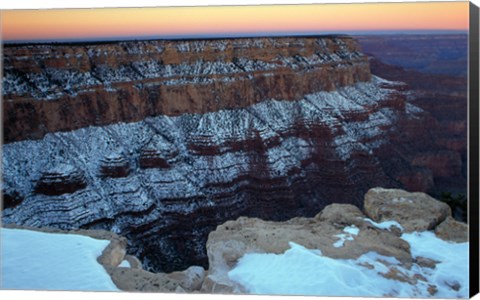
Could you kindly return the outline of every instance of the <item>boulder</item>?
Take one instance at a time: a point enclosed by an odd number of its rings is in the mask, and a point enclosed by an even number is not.
[[[424,193],[412,193],[397,189],[372,188],[368,191],[364,198],[364,207],[366,215],[377,222],[390,221],[396,221],[402,225],[405,232],[432,230],[449,216],[451,216],[451,210],[448,205],[435,199]]]
[[[453,218],[449,216],[439,225],[435,229],[435,234],[440,238],[447,241],[451,241],[455,242],[460,243],[468,242],[469,238],[468,233],[468,225],[464,223],[457,221]]]
[[[185,270],[171,273],[154,273],[139,269],[120,267],[108,267],[106,268],[116,286],[123,291],[140,292],[179,292],[186,293],[194,292],[199,290],[203,282],[205,274],[205,270],[201,267],[197,266],[193,266]]]
[[[180,285],[178,281],[170,279],[166,273],[152,273],[144,270],[121,267],[110,267],[106,268],[116,286],[123,291],[140,292],[175,292]]]
[[[168,274],[168,277],[179,282],[179,284],[184,291],[189,292],[201,289],[201,287],[205,277],[205,269],[199,266],[192,266],[187,269],[183,271],[172,272]]]
[[[106,267],[115,267],[119,265],[125,258],[126,252],[126,248],[128,243],[126,238],[118,236],[118,238],[110,239],[110,243],[103,251],[101,256],[97,259],[99,263]]]

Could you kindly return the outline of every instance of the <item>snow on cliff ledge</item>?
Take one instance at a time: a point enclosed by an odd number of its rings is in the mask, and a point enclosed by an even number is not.
[[[96,261],[111,241],[105,240],[99,240],[80,235],[47,233],[18,229],[1,228],[0,232],[1,240],[1,278],[0,289],[25,290],[103,291],[119,291],[102,265]]]
[[[308,249],[290,241],[290,249],[281,254],[250,253],[243,256],[239,261],[236,267],[229,272],[230,279],[241,284],[252,294],[298,295],[325,296],[384,297],[390,296],[411,298],[415,297],[428,298],[433,296],[429,293],[433,283],[437,290],[434,297],[447,298],[468,298],[469,267],[469,244],[448,242],[442,240],[436,237],[434,233],[427,231],[423,232],[405,233],[401,237],[409,243],[414,257],[422,256],[439,262],[433,269],[414,264],[410,270],[401,266],[400,262],[393,257],[382,256],[374,252],[370,252],[361,256],[357,259],[333,259],[322,255],[321,249]],[[397,269],[406,274],[420,274],[426,281],[420,280],[414,284],[407,281],[389,279],[384,276],[390,271],[387,265],[395,265]]]

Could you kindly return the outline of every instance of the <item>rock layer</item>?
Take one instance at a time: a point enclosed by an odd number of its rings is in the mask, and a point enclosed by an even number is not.
[[[75,45],[5,45],[4,52],[3,106],[4,110],[4,142],[42,138],[47,132],[66,131],[92,125],[104,125],[119,122],[139,121],[149,116],[161,115],[177,115],[187,113],[201,113],[249,106],[270,98],[292,100],[300,100],[306,94],[321,91],[328,91],[370,79],[370,71],[366,57],[359,52],[359,48],[355,41],[347,37],[300,37],[296,38],[257,38],[179,41],[154,41]]]
[[[82,45],[7,46],[5,50],[4,106],[6,143],[3,149],[4,184],[2,190],[8,201],[2,220],[6,223],[63,228],[97,228],[110,230],[127,237],[131,245],[129,252],[141,258],[146,269],[158,271],[182,270],[192,265],[208,266],[205,245],[209,232],[225,221],[247,216],[279,221],[298,216],[313,216],[327,205],[334,202],[354,204],[362,208],[365,191],[374,186],[403,187],[427,190],[434,184],[427,163],[411,163],[412,148],[403,146],[406,138],[412,144],[416,142],[413,134],[423,123],[426,112],[411,103],[405,84],[387,81],[370,74],[368,62],[352,39],[335,37],[312,37],[308,38],[271,38],[194,41],[156,41]],[[44,187],[43,171],[58,165],[68,165],[82,173],[81,188],[58,191],[63,186],[70,186],[69,176],[58,177],[54,184]]]
[[[3,212],[3,222],[35,226],[50,226],[62,228],[99,228],[112,230],[127,237],[132,244],[131,251],[143,260],[146,268],[168,271],[183,269],[190,265],[206,266],[205,244],[208,233],[220,223],[244,215],[274,220],[285,220],[299,215],[312,216],[326,205],[333,202],[355,203],[361,207],[363,194],[373,185],[387,184],[396,186],[394,170],[387,168],[385,162],[377,159],[377,153],[382,153],[396,127],[396,120],[413,118],[418,114],[397,89],[401,85],[387,82],[375,77],[371,82],[340,88],[336,91],[309,94],[299,101],[267,100],[243,109],[226,110],[202,114],[186,114],[174,117],[162,116],[148,118],[141,122],[123,123],[100,127],[89,127],[69,132],[48,133],[43,139],[17,142],[4,145],[4,168],[5,194],[17,193],[24,202]],[[42,182],[41,174],[53,162],[71,165],[85,173],[86,187],[73,193],[49,196],[35,191],[36,182]],[[123,161],[132,167],[127,177],[113,176],[105,177],[99,171],[113,153],[123,153]]]
[[[34,189],[35,193],[47,195],[61,195],[67,193],[73,193],[78,190],[82,189],[86,187],[86,183],[83,172],[71,165],[62,164],[44,172],[43,171],[41,176],[38,180],[36,185]]]

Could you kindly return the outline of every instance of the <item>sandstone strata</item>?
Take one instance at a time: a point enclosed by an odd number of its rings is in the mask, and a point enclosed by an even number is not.
[[[72,193],[78,190],[82,189],[86,187],[86,181],[83,172],[71,165],[64,164],[60,164],[42,173],[41,177],[39,178],[35,187],[35,192],[40,194],[51,195],[59,195],[67,193]]]
[[[127,177],[131,170],[130,163],[127,158],[123,155],[119,153],[114,153],[107,155],[101,160],[100,165],[100,176],[105,177],[117,178],[120,177]]]
[[[413,111],[397,88],[399,84],[387,82],[375,77],[369,83],[361,83],[332,92],[320,92],[306,95],[304,99],[297,101],[268,100],[245,108],[200,114],[186,114],[174,117],[162,116],[148,118],[141,122],[84,128],[70,132],[50,133],[42,139],[10,143],[4,146],[4,194],[17,194],[22,203],[3,211],[3,222],[27,225],[66,228],[100,228],[112,230],[127,237],[133,245],[130,251],[143,260],[147,267],[159,271],[183,270],[189,265],[207,266],[204,244],[210,231],[223,222],[243,215],[274,220],[285,220],[299,215],[312,216],[326,205],[335,201],[351,203],[361,206],[363,195],[371,185],[396,184],[392,178],[396,171],[388,166],[388,160],[377,160],[377,155],[389,147],[390,132],[395,130],[397,118],[414,118],[417,113]],[[43,186],[42,174],[54,160],[72,166],[84,173],[84,188],[60,195],[36,192],[35,185]],[[123,153],[121,157],[112,157],[112,153]],[[129,172],[125,170],[127,161],[130,167]],[[62,180],[57,185],[67,185]]]
[[[243,107],[271,98],[277,99],[300,100],[306,94],[321,91],[328,91],[370,79],[370,73],[366,57],[359,52],[359,48],[355,41],[347,37],[300,37],[296,38],[257,38],[179,41],[153,41],[76,45],[6,45],[4,49],[4,68],[3,91],[5,119],[4,136],[6,142],[27,139],[39,139],[49,132],[66,131],[92,125],[104,125],[113,123],[139,121],[149,116],[161,115],[177,115],[187,113],[201,113]]]
[[[225,221],[244,216],[281,221],[297,216],[312,217],[328,204],[339,202],[363,206],[363,196],[373,185],[428,191],[434,184],[430,163],[412,163],[418,142],[414,133],[423,128],[426,112],[413,104],[405,84],[383,80],[370,74],[368,62],[353,39],[345,37],[299,37],[177,41],[148,41],[77,45],[11,45],[5,48],[4,106],[6,143],[3,148],[3,192],[6,205],[2,217],[3,222],[42,227],[106,229],[125,236],[131,245],[128,251],[142,259],[145,269],[157,271],[183,270],[192,265],[208,266],[205,244],[209,232]],[[50,181],[44,181],[44,172],[57,165],[69,165],[81,174],[80,184],[71,185],[71,176],[61,173]]]

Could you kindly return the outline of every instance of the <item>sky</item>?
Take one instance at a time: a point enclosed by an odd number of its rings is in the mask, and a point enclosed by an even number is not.
[[[102,40],[128,38],[158,37],[260,35],[345,33],[360,31],[382,31],[391,30],[400,31],[423,30],[468,30],[468,2],[418,2],[414,3],[318,4],[235,6],[172,7],[128,8],[42,9],[2,10],[2,39],[7,42],[16,41],[45,40]]]

